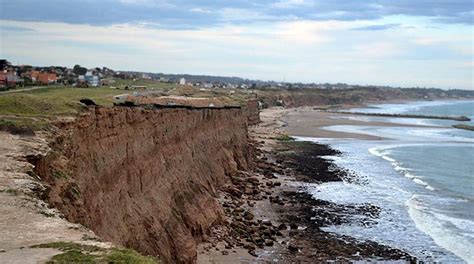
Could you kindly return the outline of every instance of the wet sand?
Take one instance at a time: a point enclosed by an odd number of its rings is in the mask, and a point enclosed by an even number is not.
[[[285,109],[266,109],[261,113],[281,119],[281,130],[290,135],[306,137],[327,138],[349,138],[354,139],[377,140],[383,139],[380,137],[363,134],[325,130],[324,127],[336,125],[372,126],[395,127],[426,127],[428,126],[383,122],[374,122],[354,120],[349,118],[358,116],[353,115],[332,113],[316,110],[311,107],[303,107],[305,108]]]

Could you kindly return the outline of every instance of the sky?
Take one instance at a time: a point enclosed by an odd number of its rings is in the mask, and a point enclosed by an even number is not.
[[[0,57],[8,60],[15,64],[72,66],[78,64],[88,67],[104,66],[117,70],[235,76],[252,79],[313,83],[338,83],[384,85],[407,87],[428,87],[474,89],[473,34],[474,5],[472,0],[253,0],[214,1],[164,0],[0,0]]]

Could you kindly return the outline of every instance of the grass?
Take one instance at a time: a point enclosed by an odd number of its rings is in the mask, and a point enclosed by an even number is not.
[[[78,101],[85,98],[93,99],[97,104],[105,106],[112,106],[113,104],[115,95],[124,93],[127,91],[108,88],[107,87],[93,88],[53,87],[29,91],[6,94],[0,94],[0,130],[8,131],[14,134],[32,134],[31,131],[46,130],[51,127],[50,122],[56,117],[74,115],[82,110],[85,107]]]
[[[10,188],[6,188],[8,189],[2,190],[6,193],[11,195],[18,196],[20,193],[20,191],[16,189]]]
[[[277,136],[275,139],[279,141],[292,141],[296,140],[292,137],[286,134],[282,134],[284,135]]]
[[[97,258],[93,255],[76,250],[71,250],[58,255],[54,255],[50,261],[46,262],[47,264],[64,263],[96,263],[95,259]]]
[[[46,117],[56,115],[68,115],[76,113],[83,107],[79,100],[86,98],[94,100],[98,105],[111,106],[114,101],[113,95],[126,93],[122,90],[112,89],[106,87],[96,88],[51,87],[43,89],[0,95],[0,115],[13,115],[21,117]]]
[[[30,131],[46,130],[52,126],[48,125],[57,117],[66,116],[73,116],[86,107],[78,101],[87,98],[92,100],[97,104],[103,106],[112,106],[115,100],[114,96],[119,94],[130,93],[143,90],[124,90],[124,86],[141,85],[147,86],[147,91],[152,90],[166,92],[170,95],[184,95],[192,97],[202,97],[211,98],[218,97],[221,102],[225,104],[243,104],[250,95],[243,92],[235,90],[235,93],[231,95],[228,89],[214,89],[210,91],[201,91],[199,87],[182,86],[170,83],[161,83],[155,80],[150,80],[140,79],[135,81],[118,79],[112,86],[121,88],[119,89],[113,89],[108,87],[90,88],[80,88],[60,86],[51,86],[41,89],[26,91],[19,91],[15,93],[0,94],[0,130],[4,130],[13,133],[21,134]]]
[[[127,79],[116,79],[116,83],[110,84],[110,86],[118,87],[122,89],[126,86],[146,86],[148,90],[149,89],[153,89],[157,90],[168,91],[178,86],[177,84],[171,83],[163,83],[156,80],[140,79],[135,80]]]
[[[115,248],[107,249],[89,245],[85,245],[69,242],[55,242],[33,246],[33,248],[54,248],[63,251],[63,253],[56,255],[49,261],[46,263],[116,263],[139,264],[152,264],[159,263],[158,259],[148,256],[143,256],[134,250],[128,249],[121,249]]]

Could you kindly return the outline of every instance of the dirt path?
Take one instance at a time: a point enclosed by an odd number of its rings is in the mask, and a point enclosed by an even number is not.
[[[22,88],[13,90],[3,91],[0,92],[0,95],[4,94],[8,94],[21,92],[37,90],[41,89],[52,88],[49,86],[37,86],[39,87]]]
[[[48,249],[30,248],[31,246],[46,243],[62,241],[70,241],[79,243],[94,244],[90,239],[96,237],[91,231],[79,225],[70,223],[59,217],[59,213],[53,209],[49,209],[46,203],[36,198],[36,191],[44,188],[39,181],[27,173],[33,166],[24,159],[25,156],[43,154],[49,151],[46,142],[39,137],[19,137],[0,131],[0,263],[43,263],[60,252],[54,249]]]

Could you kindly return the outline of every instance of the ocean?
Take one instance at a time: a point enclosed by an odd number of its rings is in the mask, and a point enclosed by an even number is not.
[[[316,198],[344,204],[372,203],[382,208],[382,212],[376,224],[367,225],[353,224],[327,227],[325,231],[351,236],[363,240],[372,240],[390,246],[402,249],[416,256],[421,260],[429,262],[454,263],[474,263],[474,132],[451,128],[451,125],[461,122],[446,120],[420,119],[356,116],[351,118],[355,119],[426,125],[431,126],[426,128],[404,127],[346,126],[332,126],[324,129],[368,134],[388,138],[384,140],[322,139],[297,137],[297,139],[328,144],[344,153],[339,156],[326,158],[333,160],[335,164],[347,170],[360,179],[355,182],[336,182],[310,186],[309,191]],[[351,109],[358,112],[420,114],[427,115],[464,115],[474,120],[474,101],[434,101],[402,104],[392,104],[372,105],[366,108]],[[473,125],[473,121],[464,123]]]

